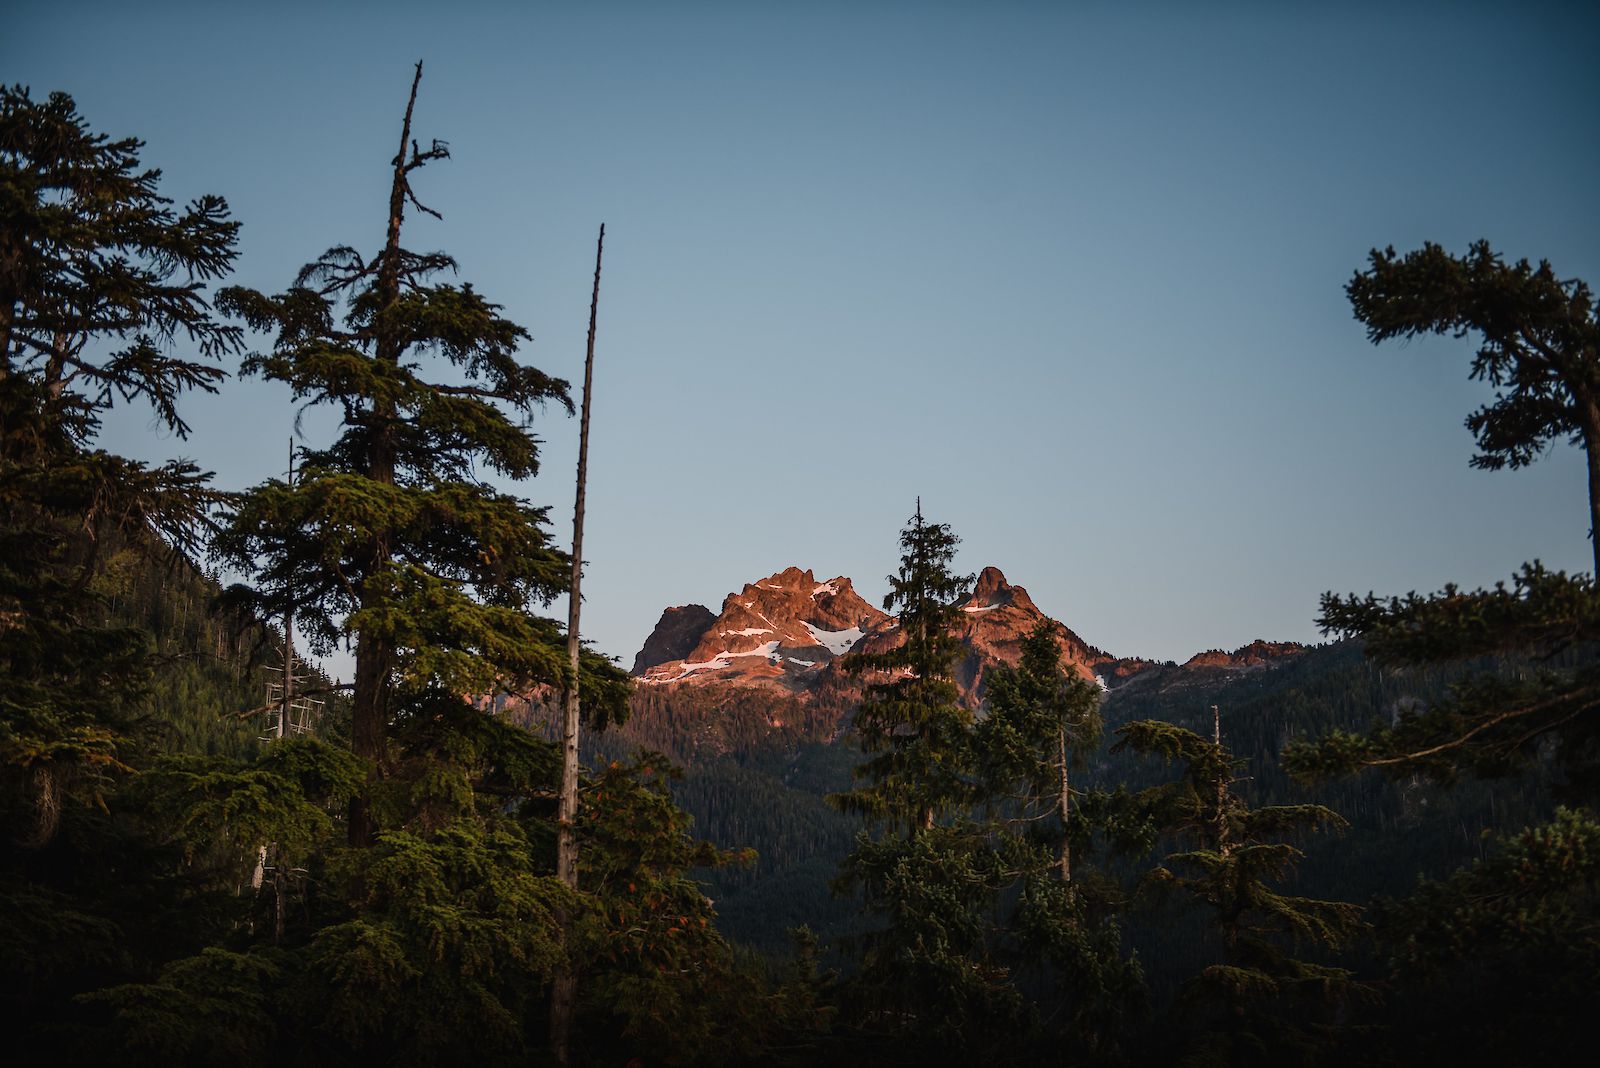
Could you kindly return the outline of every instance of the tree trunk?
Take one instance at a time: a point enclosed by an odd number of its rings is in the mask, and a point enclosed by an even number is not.
[[[1232,851],[1228,840],[1226,820],[1227,780],[1221,743],[1219,707],[1214,704],[1211,708],[1214,724],[1214,744],[1217,748],[1218,770],[1215,785],[1216,798],[1215,829],[1217,852],[1225,858]]]
[[[1600,582],[1600,401],[1591,399],[1584,402],[1584,424],[1583,428],[1584,446],[1587,464],[1589,503],[1591,526],[1590,536],[1595,570],[1593,574],[1596,582]]]
[[[565,688],[562,743],[563,767],[558,811],[557,876],[565,885],[576,891],[578,851],[575,823],[578,809],[580,706],[580,625],[583,527],[586,501],[587,456],[591,406],[594,348],[605,224],[599,230],[587,344],[580,423],[580,445],[577,469],[567,647],[570,677]],[[576,993],[576,975],[569,956],[564,958],[553,983],[551,1014],[551,1049],[557,1065],[570,1063],[570,1028]],[[564,937],[570,935],[569,917],[563,916]]]
[[[370,846],[376,829],[370,809],[370,782],[382,777],[386,757],[385,728],[394,651],[389,641],[358,633],[356,640],[356,665],[352,703],[352,752],[369,763],[369,787],[350,801],[349,844],[356,847]],[[385,313],[398,300],[400,289],[400,239],[406,196],[406,150],[411,138],[411,122],[423,64],[418,60],[405,113],[398,152],[394,160],[386,241],[375,284],[380,306],[374,321],[385,322]],[[397,414],[393,401],[385,400],[374,405],[374,431],[368,458],[368,479],[386,485],[394,485],[396,460],[392,426]],[[366,583],[389,563],[390,540],[380,532],[369,549],[359,594],[362,609],[368,607]],[[392,329],[379,329],[375,346],[375,359],[397,364],[403,345]]]
[[[1059,869],[1062,882],[1066,885],[1069,903],[1072,899],[1069,823],[1070,811],[1070,790],[1066,731],[1064,727],[1058,731],[1058,755],[1060,779],[1060,790],[1058,811],[1062,827],[1062,839],[1059,858]]]

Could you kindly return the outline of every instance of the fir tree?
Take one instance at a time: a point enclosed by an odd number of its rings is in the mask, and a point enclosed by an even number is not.
[[[546,509],[494,487],[486,473],[520,481],[537,473],[539,455],[531,421],[548,402],[570,408],[566,384],[518,361],[527,333],[471,287],[437,280],[456,266],[444,253],[413,253],[400,244],[406,207],[419,208],[411,183],[416,170],[449,154],[441,141],[423,150],[410,134],[421,64],[417,65],[393,166],[386,242],[370,259],[343,245],[321,255],[280,295],[230,288],[219,302],[257,330],[275,332],[272,350],[247,358],[244,371],[284,382],[306,406],[330,405],[343,416],[339,437],[324,448],[306,450],[296,482],[270,481],[241,495],[216,543],[219,556],[255,577],[255,587],[231,590],[230,601],[269,617],[291,610],[319,653],[348,641],[357,659],[351,702],[353,752],[369,771],[349,810],[348,839],[354,849],[331,866],[329,884],[344,892],[304,935],[303,962],[317,1004],[315,1031],[355,1057],[409,1058],[425,1063],[448,1055],[523,1056],[535,1043],[544,990],[565,952],[558,917],[579,903],[555,875],[550,816],[561,764],[555,747],[493,713],[501,699],[578,686],[587,718],[600,726],[624,714],[629,680],[606,659],[585,650],[577,679],[571,679],[561,627],[536,612],[567,589],[572,561],[548,538]]]
[[[1593,576],[1550,572],[1536,562],[1491,590],[1464,591],[1451,584],[1432,596],[1323,595],[1319,624],[1325,632],[1361,639],[1368,657],[1388,669],[1459,663],[1512,654],[1532,655],[1536,668],[1518,678],[1479,672],[1458,685],[1447,700],[1401,713],[1363,735],[1344,731],[1286,748],[1285,764],[1307,780],[1376,766],[1395,776],[1421,773],[1445,783],[1467,774],[1493,778],[1520,771],[1550,749],[1564,772],[1562,791],[1568,799],[1592,805],[1600,787],[1600,674],[1581,652],[1600,637],[1600,599]],[[1482,241],[1458,260],[1431,244],[1404,257],[1373,251],[1370,271],[1356,274],[1346,291],[1374,341],[1427,333],[1479,334],[1482,340],[1471,373],[1501,390],[1495,401],[1467,417],[1481,449],[1473,465],[1492,468],[1528,465],[1563,434],[1584,445],[1589,461],[1591,510],[1600,509],[1600,337],[1589,287],[1580,280],[1558,280],[1548,263],[1507,265]]]
[[[956,576],[950,570],[958,540],[947,525],[925,523],[918,500],[917,511],[901,534],[901,566],[889,579],[890,589],[884,600],[884,609],[898,616],[898,644],[883,652],[857,654],[845,663],[852,673],[872,677],[854,717],[854,729],[868,758],[854,773],[871,784],[834,797],[838,806],[877,821],[900,823],[909,832],[933,827],[939,814],[963,807],[973,799],[966,736],[972,722],[971,712],[961,705],[952,670],[961,648],[952,633],[959,621],[958,597],[973,581],[973,576]]]
[[[1116,918],[1124,903],[1113,882],[1087,868],[1084,861],[1095,838],[1097,813],[1112,804],[1103,791],[1086,791],[1071,778],[1102,745],[1101,688],[1063,666],[1056,624],[1043,619],[1023,641],[1019,664],[998,666],[989,676],[984,713],[972,739],[988,808],[991,840],[1017,862],[1014,902],[1005,924],[1005,950],[1018,969],[1042,977],[1032,985],[1049,1021],[1054,1046],[1103,1057],[1116,1048],[1128,1021],[1143,1005],[1143,975],[1137,960],[1124,956]]]
[[[854,727],[869,758],[853,772],[869,784],[829,799],[840,808],[860,813],[885,830],[879,838],[861,834],[836,883],[839,891],[861,891],[867,910],[884,918],[887,926],[858,938],[863,960],[845,995],[861,1042],[884,1042],[880,1056],[909,1058],[957,1048],[990,1056],[1019,1047],[1031,1030],[1029,1011],[994,950],[994,908],[999,893],[1014,880],[1019,858],[996,844],[968,810],[982,798],[972,742],[973,713],[961,704],[952,671],[960,647],[951,633],[960,619],[957,599],[974,580],[949,570],[958,541],[947,525],[927,523],[919,508],[901,535],[901,564],[883,604],[897,614],[900,643],[888,651],[852,656],[850,670],[873,677],[856,712]]]
[[[178,398],[188,389],[212,390],[225,373],[210,360],[235,349],[239,332],[211,318],[204,285],[231,268],[238,229],[221,197],[205,196],[176,212],[158,191],[161,172],[140,167],[140,141],[94,134],[65,93],[34,102],[26,88],[0,88],[0,515],[0,667],[8,681],[0,698],[0,771],[4,778],[7,835],[39,847],[53,838],[64,805],[101,801],[113,774],[128,769],[130,736],[148,669],[146,640],[128,628],[113,626],[90,584],[104,560],[100,545],[107,536],[146,552],[195,551],[203,513],[213,498],[196,466],[179,460],[155,468],[94,448],[101,416],[116,400],[149,402],[160,425],[183,437],[189,429],[178,414]]]
[[[1304,1062],[1332,1047],[1334,1030],[1351,998],[1365,996],[1347,969],[1291,955],[1291,948],[1305,945],[1334,951],[1345,947],[1362,926],[1357,905],[1284,894],[1275,886],[1289,876],[1305,852],[1289,839],[1322,827],[1343,828],[1343,818],[1323,805],[1303,804],[1252,807],[1235,790],[1237,761],[1221,741],[1220,717],[1214,706],[1214,736],[1210,740],[1174,724],[1153,720],[1136,721],[1120,728],[1114,751],[1131,750],[1181,765],[1181,777],[1151,790],[1146,799],[1168,837],[1187,847],[1170,854],[1146,879],[1156,891],[1176,891],[1207,908],[1211,928],[1220,939],[1220,958],[1187,982],[1183,993],[1192,1017],[1189,1062],[1222,1064]]]
[[[1472,463],[1484,469],[1519,468],[1536,460],[1555,441],[1565,437],[1585,448],[1596,573],[1600,575],[1600,326],[1590,289],[1583,280],[1559,278],[1548,262],[1507,264],[1486,241],[1478,241],[1461,257],[1451,256],[1435,243],[1399,257],[1392,248],[1370,252],[1369,270],[1355,275],[1346,290],[1357,318],[1366,324],[1372,342],[1430,334],[1477,335],[1481,343],[1471,366],[1471,376],[1497,389],[1496,398],[1468,416],[1466,422],[1480,448]]]
[[[155,660],[149,634],[111,609],[107,563],[125,557],[145,567],[187,567],[175,554],[194,555],[213,494],[195,465],[181,460],[151,467],[97,447],[101,417],[118,401],[150,404],[156,425],[181,437],[188,431],[177,407],[186,390],[213,390],[224,374],[213,359],[236,349],[238,331],[211,318],[205,285],[230,270],[239,228],[220,197],[203,196],[180,210],[159,193],[161,173],[141,164],[141,141],[95,134],[65,93],[36,102],[23,87],[0,88],[0,678],[0,899],[0,1007],[22,1026],[20,1045],[50,1036],[62,1050],[83,1019],[72,994],[124,978],[155,955],[181,950],[207,919],[206,902],[173,874],[178,853],[130,823],[123,783],[151,760],[150,693]],[[184,916],[174,906],[187,898],[195,909]]]
[[[1556,796],[1583,809],[1560,812],[1554,822],[1527,830],[1473,867],[1421,887],[1413,898],[1378,908],[1379,941],[1389,947],[1398,1018],[1392,1042],[1419,1030],[1473,1057],[1570,1054],[1583,1040],[1572,1024],[1592,1008],[1600,904],[1588,855],[1594,838],[1593,806],[1600,795],[1600,672],[1593,663],[1594,642],[1600,637],[1600,599],[1593,576],[1548,571],[1535,561],[1492,589],[1465,591],[1451,584],[1432,596],[1323,595],[1319,623],[1326,632],[1361,639],[1367,657],[1392,672],[1459,664],[1473,668],[1442,700],[1401,710],[1363,733],[1341,731],[1286,747],[1283,764],[1302,780],[1319,780],[1375,767],[1393,778],[1418,776],[1449,785],[1464,777],[1500,779],[1540,767],[1553,768]],[[1480,337],[1471,375],[1497,388],[1495,400],[1467,417],[1480,449],[1472,464],[1483,468],[1524,467],[1562,436],[1584,447],[1588,464],[1592,538],[1600,528],[1600,327],[1586,282],[1559,279],[1547,262],[1507,264],[1483,241],[1459,259],[1430,244],[1403,257],[1373,251],[1369,271],[1355,275],[1346,292],[1374,341],[1432,333]],[[1494,670],[1508,656],[1532,660],[1526,671]]]
[[[222,305],[258,330],[276,331],[274,350],[248,358],[244,371],[287,383],[305,405],[331,405],[343,414],[343,432],[329,447],[305,452],[297,484],[266,482],[241,498],[216,546],[223,559],[258,576],[254,589],[235,591],[234,600],[272,617],[292,608],[316,650],[325,654],[342,640],[354,646],[356,667],[352,696],[352,750],[371,765],[374,784],[351,808],[350,841],[370,845],[383,792],[376,787],[410,758],[390,752],[391,731],[427,731],[441,709],[462,703],[466,694],[526,693],[539,684],[561,685],[568,675],[559,625],[529,610],[562,594],[569,580],[569,558],[549,542],[546,509],[496,489],[477,472],[525,480],[539,469],[531,419],[548,402],[571,408],[566,384],[516,359],[527,334],[472,288],[434,280],[456,266],[444,253],[412,253],[400,244],[406,205],[425,210],[412,192],[411,174],[449,152],[438,140],[423,151],[410,135],[420,63],[394,158],[386,244],[371,259],[346,246],[334,247],[302,270],[293,287],[276,297],[237,288],[222,293]],[[608,662],[591,654],[584,659],[585,709],[600,723],[623,712],[627,683]],[[404,813],[390,811],[387,826],[404,823]]]
[[[992,792],[1019,805],[1021,818],[1031,824],[1043,813],[1052,812],[1057,820],[1056,869],[1070,899],[1072,889],[1073,797],[1083,792],[1072,787],[1071,776],[1100,745],[1103,728],[1099,709],[1101,689],[1095,684],[1061,668],[1061,651],[1052,622],[1044,620],[1024,639],[1018,666],[1002,666],[989,675],[986,715],[977,730],[976,747]]]

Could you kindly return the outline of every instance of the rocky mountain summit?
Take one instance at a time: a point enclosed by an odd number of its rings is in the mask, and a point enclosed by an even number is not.
[[[692,737],[693,748],[738,749],[770,730],[824,741],[838,736],[860,696],[862,681],[842,667],[852,654],[888,651],[903,642],[896,619],[862,599],[847,576],[818,581],[812,571],[790,566],[727,595],[716,613],[698,603],[667,608],[634,660],[633,672],[639,680],[632,731],[654,744],[671,748]],[[1232,652],[1209,650],[1180,665],[1134,657],[1118,658],[1094,646],[1037,607],[1024,587],[1010,583],[998,567],[985,567],[959,605],[961,621],[955,633],[963,649],[954,673],[964,701],[975,708],[981,703],[991,670],[1019,662],[1022,640],[1043,621],[1053,629],[1065,664],[1085,679],[1094,679],[1107,691],[1165,691],[1232,674],[1269,668],[1304,651],[1299,644],[1256,641]]]
[[[846,576],[818,581],[810,570],[789,567],[726,596],[718,614],[696,604],[667,608],[635,660],[633,671],[645,686],[737,685],[807,695],[824,684],[847,685],[835,663],[851,652],[885,652],[903,642],[895,619],[862,599]],[[961,607],[962,622],[957,634],[965,651],[956,672],[964,698],[977,703],[988,671],[998,664],[1015,664],[1019,658],[1021,640],[1043,620],[1054,628],[1066,662],[1086,679],[1095,677],[1097,667],[1112,658],[1039,610],[1024,587],[1009,583],[999,568],[985,567]]]
[[[854,649],[868,632],[878,633],[893,626],[893,619],[858,596],[847,577],[818,581],[810,570],[789,567],[726,596],[717,616],[699,604],[667,609],[635,661],[634,672],[645,685],[727,683],[801,691],[809,689],[835,659]]]

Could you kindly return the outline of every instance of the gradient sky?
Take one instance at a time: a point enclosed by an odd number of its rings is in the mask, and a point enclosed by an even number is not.
[[[0,44],[0,78],[73,95],[95,130],[142,137],[171,197],[221,193],[244,224],[236,282],[275,291],[328,245],[381,245],[388,174],[414,60],[426,59],[414,130],[449,142],[454,157],[417,175],[418,195],[445,217],[408,222],[407,244],[452,252],[468,279],[535,335],[528,361],[579,382],[596,227],[607,223],[586,537],[585,636],[629,662],[666,604],[706,603],[789,564],[852,577],[869,600],[881,598],[913,500],[963,538],[962,569],[997,564],[1047,611],[1112,653],[1174,659],[1263,637],[1312,641],[1322,590],[1398,592],[1494,582],[1526,560],[1589,570],[1582,457],[1566,444],[1523,472],[1475,472],[1463,417],[1489,394],[1467,378],[1470,341],[1369,345],[1341,290],[1372,247],[1437,241],[1456,253],[1483,236],[1510,257],[1548,258],[1562,276],[1600,281],[1598,9],[1566,5],[576,4],[101,4],[12,0]],[[191,455],[236,489],[280,472],[295,412],[281,387],[237,381],[187,404],[188,442],[154,432],[147,410],[120,410],[106,426],[106,446],[152,460]],[[521,492],[551,506],[555,537],[567,545],[578,422],[553,409],[541,425],[546,469]],[[306,436],[325,442],[330,424],[308,417]]]

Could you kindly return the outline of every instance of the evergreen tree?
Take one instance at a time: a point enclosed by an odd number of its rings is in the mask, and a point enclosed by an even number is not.
[[[1430,334],[1477,335],[1481,341],[1470,374],[1497,389],[1495,400],[1469,415],[1466,422],[1480,447],[1472,465],[1489,469],[1526,466],[1544,453],[1553,441],[1566,437],[1585,448],[1596,573],[1600,575],[1600,325],[1590,289],[1582,279],[1560,279],[1546,260],[1535,268],[1524,259],[1508,266],[1486,241],[1478,241],[1461,257],[1451,256],[1434,243],[1400,257],[1392,248],[1370,252],[1369,270],[1355,275],[1346,290],[1357,318],[1366,324],[1372,342]]]
[[[569,582],[568,557],[549,543],[546,509],[495,489],[478,471],[520,481],[537,473],[538,455],[531,419],[549,401],[571,408],[565,383],[517,361],[517,348],[529,335],[472,288],[433,280],[456,263],[443,253],[413,254],[399,243],[407,204],[425,211],[412,193],[411,174],[449,152],[441,141],[422,151],[410,136],[419,64],[393,165],[386,243],[370,260],[346,245],[334,248],[302,270],[293,287],[276,297],[238,288],[223,291],[221,304],[259,330],[276,331],[274,349],[248,358],[244,371],[287,383],[305,405],[332,405],[344,416],[341,436],[325,449],[306,451],[296,485],[271,480],[243,496],[216,545],[223,560],[257,574],[256,587],[233,596],[268,617],[293,609],[317,652],[328,653],[342,640],[353,645],[352,739],[355,755],[371,764],[374,784],[352,807],[349,838],[354,845],[370,845],[384,791],[375,788],[411,756],[390,753],[390,731],[421,731],[469,694],[525,693],[538,684],[560,685],[567,676],[560,627],[529,609],[557,598]],[[624,709],[627,681],[608,661],[587,656],[585,708],[601,723]],[[426,357],[433,356],[444,378],[426,373]],[[389,811],[386,826],[403,824],[405,813]]]
[[[1057,821],[1056,868],[1070,899],[1072,892],[1072,844],[1075,833],[1073,827],[1073,802],[1072,771],[1083,767],[1086,756],[1100,748],[1103,727],[1099,709],[1101,690],[1097,685],[1061,668],[1061,651],[1052,622],[1043,619],[1023,641],[1020,661],[1016,667],[1002,666],[989,675],[986,715],[977,730],[976,746],[991,791],[1019,805],[1021,818],[1031,824],[1042,814],[1053,811]]]
[[[1123,955],[1116,917],[1124,902],[1113,882],[1085,867],[1084,859],[1095,839],[1098,819],[1114,802],[1106,793],[1073,786],[1071,777],[1102,744],[1101,688],[1064,667],[1055,623],[1043,619],[1024,640],[1018,665],[1000,665],[990,674],[984,716],[975,728],[974,746],[990,817],[990,837],[1017,862],[1014,902],[1006,922],[1006,951],[1019,970],[1036,973],[1035,996],[1047,1013],[1053,1046],[1101,1057],[1115,1049],[1129,1018],[1143,1006],[1143,976],[1138,961]]]
[[[972,712],[961,704],[952,671],[960,647],[951,633],[960,619],[957,599],[974,580],[949,570],[958,541],[947,525],[927,523],[919,508],[901,534],[901,567],[890,579],[884,609],[897,612],[900,644],[884,652],[856,654],[849,669],[872,676],[853,723],[868,758],[853,774],[869,784],[829,799],[840,808],[862,814],[885,831],[878,839],[862,833],[836,884],[842,892],[861,890],[867,910],[886,919],[886,928],[859,937],[863,960],[845,995],[862,1043],[886,1042],[877,1056],[913,1058],[955,1048],[992,1057],[1019,1046],[1019,1036],[1031,1033],[1027,1008],[994,951],[994,909],[998,894],[1014,880],[1018,859],[998,848],[967,810],[981,798],[972,743]]]
[[[188,431],[176,407],[186,389],[213,390],[225,372],[208,361],[237,347],[238,330],[212,320],[204,284],[228,271],[233,261],[238,228],[220,197],[202,196],[179,213],[158,192],[160,171],[140,168],[141,142],[93,133],[65,93],[37,103],[23,87],[0,88],[0,516],[0,667],[8,681],[0,695],[0,760],[7,836],[39,848],[53,838],[65,805],[102,802],[112,775],[129,769],[129,749],[148,671],[147,642],[136,631],[113,625],[90,583],[101,568],[104,537],[149,553],[193,552],[204,512],[213,498],[196,466],[179,460],[155,468],[94,448],[101,415],[117,400],[149,402],[160,425],[182,437]],[[174,345],[196,355],[172,355]]]
[[[173,554],[195,552],[212,494],[195,465],[179,460],[153,467],[100,449],[95,443],[103,414],[118,401],[150,404],[156,425],[182,437],[188,432],[177,405],[185,390],[213,390],[224,373],[211,361],[237,347],[238,331],[211,318],[206,283],[228,272],[236,253],[237,226],[220,197],[203,196],[180,210],[159,193],[161,174],[141,165],[141,141],[95,134],[65,93],[36,102],[25,87],[0,87],[0,679],[0,959],[0,1009],[22,1025],[20,1046],[35,1040],[66,1044],[82,1020],[73,994],[124,978],[153,957],[183,949],[208,917],[205,904],[173,875],[176,853],[125,817],[131,805],[118,791],[130,775],[149,764],[158,733],[150,730],[152,658],[150,634],[112,609],[107,561],[124,556],[151,566],[182,565]],[[187,898],[195,910],[184,916],[174,906]]]
[[[901,564],[897,573],[888,577],[890,589],[884,600],[884,610],[898,615],[898,644],[884,652],[858,653],[845,663],[851,673],[872,677],[854,717],[854,728],[869,759],[856,769],[855,776],[871,784],[834,797],[840,807],[878,821],[900,823],[909,833],[933,827],[939,814],[961,809],[973,798],[967,738],[973,714],[961,704],[952,672],[961,647],[952,633],[961,618],[957,598],[973,583],[973,576],[956,576],[950,569],[959,540],[946,524],[925,523],[918,500],[917,511],[901,534]]]
[[[348,812],[351,852],[331,864],[329,885],[344,891],[302,934],[304,967],[316,997],[315,1030],[354,1057],[409,1058],[423,1063],[472,1051],[484,1056],[521,1055],[535,1043],[545,985],[565,952],[556,918],[579,903],[554,875],[548,804],[560,775],[556,748],[494,713],[500,699],[577,685],[586,715],[598,726],[624,714],[630,681],[606,659],[585,650],[578,679],[570,679],[561,627],[535,612],[567,589],[571,559],[549,542],[546,509],[495,488],[480,471],[523,480],[538,471],[532,418],[549,401],[570,408],[565,383],[517,361],[526,333],[474,290],[435,279],[456,264],[442,253],[413,254],[400,243],[406,206],[426,211],[411,190],[414,171],[449,154],[440,141],[423,151],[410,135],[421,64],[417,65],[393,167],[386,244],[370,259],[343,245],[320,256],[280,295],[228,289],[219,302],[255,329],[275,332],[273,349],[246,359],[244,371],[284,382],[306,406],[330,405],[342,414],[341,434],[325,448],[307,450],[293,486],[273,479],[241,495],[215,545],[221,558],[257,579],[229,599],[267,617],[292,611],[318,653],[353,644],[352,749],[368,770]]]
[[[1588,1023],[1600,1009],[1600,992],[1593,980],[1600,963],[1600,823],[1591,812],[1560,807],[1552,820],[1511,835],[1489,856],[1442,879],[1423,882],[1403,901],[1381,900],[1374,909],[1379,943],[1387,952],[1393,990],[1389,1026],[1378,1032],[1384,1046],[1400,1055],[1429,1056],[1466,1063],[1577,1063],[1593,1045]]]
[[[1323,596],[1319,623],[1326,632],[1360,638],[1369,659],[1395,673],[1455,664],[1473,668],[1441,701],[1406,708],[1362,734],[1343,730],[1286,747],[1283,763],[1302,780],[1316,780],[1376,767],[1392,777],[1420,777],[1450,785],[1465,776],[1498,780],[1543,766],[1554,770],[1556,796],[1583,808],[1526,831],[1482,862],[1378,910],[1380,941],[1390,948],[1398,1017],[1394,1040],[1416,1028],[1473,1056],[1571,1052],[1583,1041],[1572,1024],[1593,1008],[1592,977],[1600,963],[1600,904],[1588,855],[1594,835],[1593,807],[1600,792],[1600,677],[1592,652],[1600,631],[1600,599],[1593,576],[1548,571],[1536,562],[1491,590],[1464,591],[1452,585],[1429,597]],[[1559,279],[1547,262],[1506,264],[1484,241],[1456,259],[1431,243],[1403,257],[1373,251],[1369,271],[1355,275],[1346,292],[1373,341],[1431,333],[1480,336],[1471,374],[1498,389],[1495,400],[1467,417],[1479,446],[1474,467],[1524,467],[1562,436],[1584,446],[1588,463],[1592,537],[1600,530],[1600,327],[1586,282]],[[1531,657],[1531,669],[1514,673],[1481,669],[1505,656]]]
[[[1343,949],[1362,926],[1358,905],[1284,894],[1275,886],[1289,875],[1305,853],[1288,839],[1321,827],[1343,828],[1344,820],[1324,805],[1304,804],[1252,807],[1234,790],[1237,760],[1221,743],[1220,717],[1214,707],[1214,736],[1210,740],[1174,724],[1148,719],[1120,727],[1114,751],[1128,750],[1158,756],[1183,768],[1179,778],[1151,790],[1146,798],[1168,837],[1187,847],[1173,853],[1146,878],[1153,889],[1177,891],[1205,907],[1220,942],[1220,958],[1187,982],[1183,995],[1190,1013],[1189,1062],[1203,1064],[1306,1062],[1332,1049],[1335,1029],[1351,999],[1363,995],[1347,969],[1290,955],[1290,948],[1305,945],[1331,950]]]

